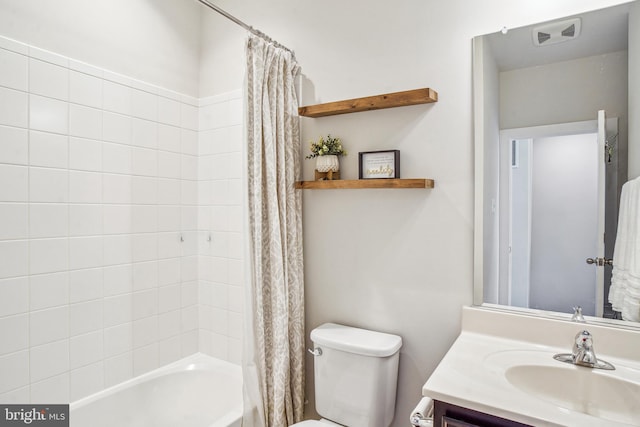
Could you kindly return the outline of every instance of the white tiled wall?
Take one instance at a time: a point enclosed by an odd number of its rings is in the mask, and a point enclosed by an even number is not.
[[[198,170],[199,193],[198,228],[201,235],[199,249],[199,304],[200,350],[206,353],[236,363],[241,362],[244,267],[244,223],[243,200],[244,196],[243,163],[243,108],[241,90],[212,97],[201,99],[199,119],[200,124]]]
[[[199,349],[198,314],[205,318],[203,307],[217,308],[219,294],[231,305],[238,288],[229,282],[231,264],[241,259],[215,258],[197,241],[206,234],[198,231],[198,153],[204,133],[198,136],[198,100],[136,81],[0,37],[0,402],[68,402],[189,354]],[[212,196],[208,209],[225,218],[225,228],[214,229],[214,247],[222,238],[226,245],[238,244],[239,224],[235,222],[239,201],[229,196],[240,180],[236,170],[223,180],[217,175],[202,181],[224,189],[221,196]],[[215,329],[225,346],[225,358],[234,358],[236,310],[226,315],[224,331],[207,324],[211,344]],[[206,280],[198,281],[198,257],[224,262],[225,274],[208,267]],[[237,163],[238,141],[218,153]],[[198,306],[198,290],[211,290],[211,297]],[[207,159],[214,161],[214,150]]]

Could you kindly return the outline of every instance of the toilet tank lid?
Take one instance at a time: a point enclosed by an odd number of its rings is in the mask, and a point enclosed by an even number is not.
[[[342,325],[333,323],[326,323],[312,330],[310,336],[312,341],[316,344],[347,352],[369,356],[378,357],[385,357],[393,355],[399,350],[402,345],[402,340],[400,336]]]

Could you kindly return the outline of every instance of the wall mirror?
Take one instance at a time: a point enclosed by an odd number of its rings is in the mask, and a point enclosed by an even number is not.
[[[638,149],[628,139],[630,123],[640,121],[629,116],[632,80],[640,75],[635,52],[640,50],[640,44],[633,25],[638,20],[640,0],[602,9],[475,37],[473,41],[474,59],[475,202],[474,253],[474,304],[553,317],[570,318],[574,307],[581,306],[585,315],[601,318],[607,324],[630,325],[618,319],[607,300],[612,267],[605,262],[613,257],[620,190],[629,177],[629,151]]]

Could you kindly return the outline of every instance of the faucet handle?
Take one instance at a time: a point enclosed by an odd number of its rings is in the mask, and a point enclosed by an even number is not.
[[[591,334],[586,330],[584,330],[577,333],[574,340],[573,351],[573,355],[574,363],[581,364],[595,364],[597,360],[595,353],[593,349],[593,339]]]
[[[593,342],[592,335],[586,330],[582,330],[576,334],[574,342],[574,350],[579,349],[589,349],[593,347]]]
[[[586,321],[582,313],[582,307],[580,306],[577,306],[573,307],[574,312],[572,316],[571,321],[585,323]]]

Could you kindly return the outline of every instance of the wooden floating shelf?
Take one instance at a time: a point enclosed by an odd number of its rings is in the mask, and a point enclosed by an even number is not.
[[[300,116],[310,117],[314,118],[342,114],[381,109],[422,104],[437,102],[438,98],[437,92],[429,88],[418,89],[366,97],[307,106],[299,107],[298,112]]]
[[[378,189],[387,188],[404,189],[408,188],[429,189],[434,188],[434,179],[359,179],[357,180],[332,180],[310,181],[300,181],[295,183],[295,189],[365,189],[369,188]]]

